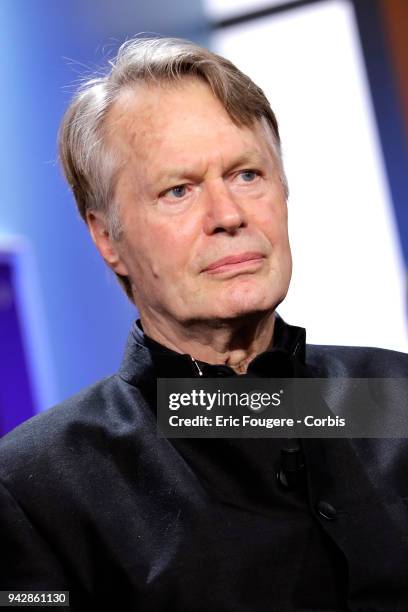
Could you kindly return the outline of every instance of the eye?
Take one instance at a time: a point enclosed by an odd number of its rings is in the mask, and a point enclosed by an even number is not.
[[[177,185],[165,191],[162,195],[164,196],[168,196],[173,197],[176,199],[180,199],[184,197],[186,195],[187,189],[186,185]]]
[[[254,182],[259,175],[260,174],[258,171],[250,169],[246,169],[239,172],[239,175],[244,182],[249,183]]]

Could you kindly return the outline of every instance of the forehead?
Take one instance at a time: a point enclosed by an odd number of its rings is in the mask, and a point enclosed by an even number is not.
[[[221,103],[203,80],[191,76],[174,83],[142,84],[124,91],[115,103],[108,116],[108,141],[120,152],[125,162],[137,156],[138,161],[170,160],[175,156],[183,163],[183,156],[188,156],[189,160],[202,154],[227,155],[239,148],[256,151],[264,155],[272,151],[272,137],[269,130],[257,120],[250,126],[239,126],[234,123]]]

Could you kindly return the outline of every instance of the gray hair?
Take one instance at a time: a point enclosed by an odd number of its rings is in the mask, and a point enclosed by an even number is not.
[[[114,240],[121,240],[122,230],[117,204],[114,199],[116,179],[120,166],[118,156],[106,142],[106,118],[113,105],[123,91],[141,83],[169,83],[178,81],[187,75],[203,79],[223,105],[231,119],[237,125],[251,126],[257,119],[268,127],[272,137],[273,148],[278,161],[281,179],[287,196],[288,190],[282,162],[279,131],[276,118],[263,91],[228,60],[192,42],[179,38],[133,38],[121,46],[106,75],[88,80],[80,86],[65,114],[59,132],[59,151],[64,173],[75,199],[81,217],[86,221],[88,211],[97,210],[103,212],[106,216],[109,233]],[[129,298],[133,300],[130,280],[125,276],[117,275]]]

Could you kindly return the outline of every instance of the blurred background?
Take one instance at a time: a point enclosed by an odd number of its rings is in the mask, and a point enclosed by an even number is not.
[[[288,322],[306,327],[309,343],[350,344],[408,350],[407,266],[408,260],[408,3],[404,0],[171,0],[34,0],[0,0],[0,16],[2,27],[0,63],[1,77],[0,120],[3,145],[0,149],[0,435],[20,422],[117,370],[135,311],[99,257],[78,214],[57,163],[56,136],[61,118],[78,81],[107,63],[123,40],[141,32],[189,38],[230,58],[264,89],[279,120],[290,191],[289,212],[295,271],[289,295],[278,311]]]

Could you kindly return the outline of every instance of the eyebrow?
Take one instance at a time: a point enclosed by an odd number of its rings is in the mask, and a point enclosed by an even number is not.
[[[157,182],[161,183],[176,182],[187,178],[197,180],[201,177],[201,173],[185,166],[168,168],[158,173]],[[266,156],[259,152],[254,150],[243,151],[239,156],[232,159],[225,168],[224,173],[228,173],[236,167],[246,165],[250,166],[254,165],[265,164],[269,161],[273,163],[273,159],[269,160]]]
[[[227,172],[237,166],[248,164],[250,165],[254,164],[255,165],[262,163],[265,164],[268,160],[263,154],[258,151],[253,150],[249,150],[244,152],[240,155],[232,160],[227,169]]]

